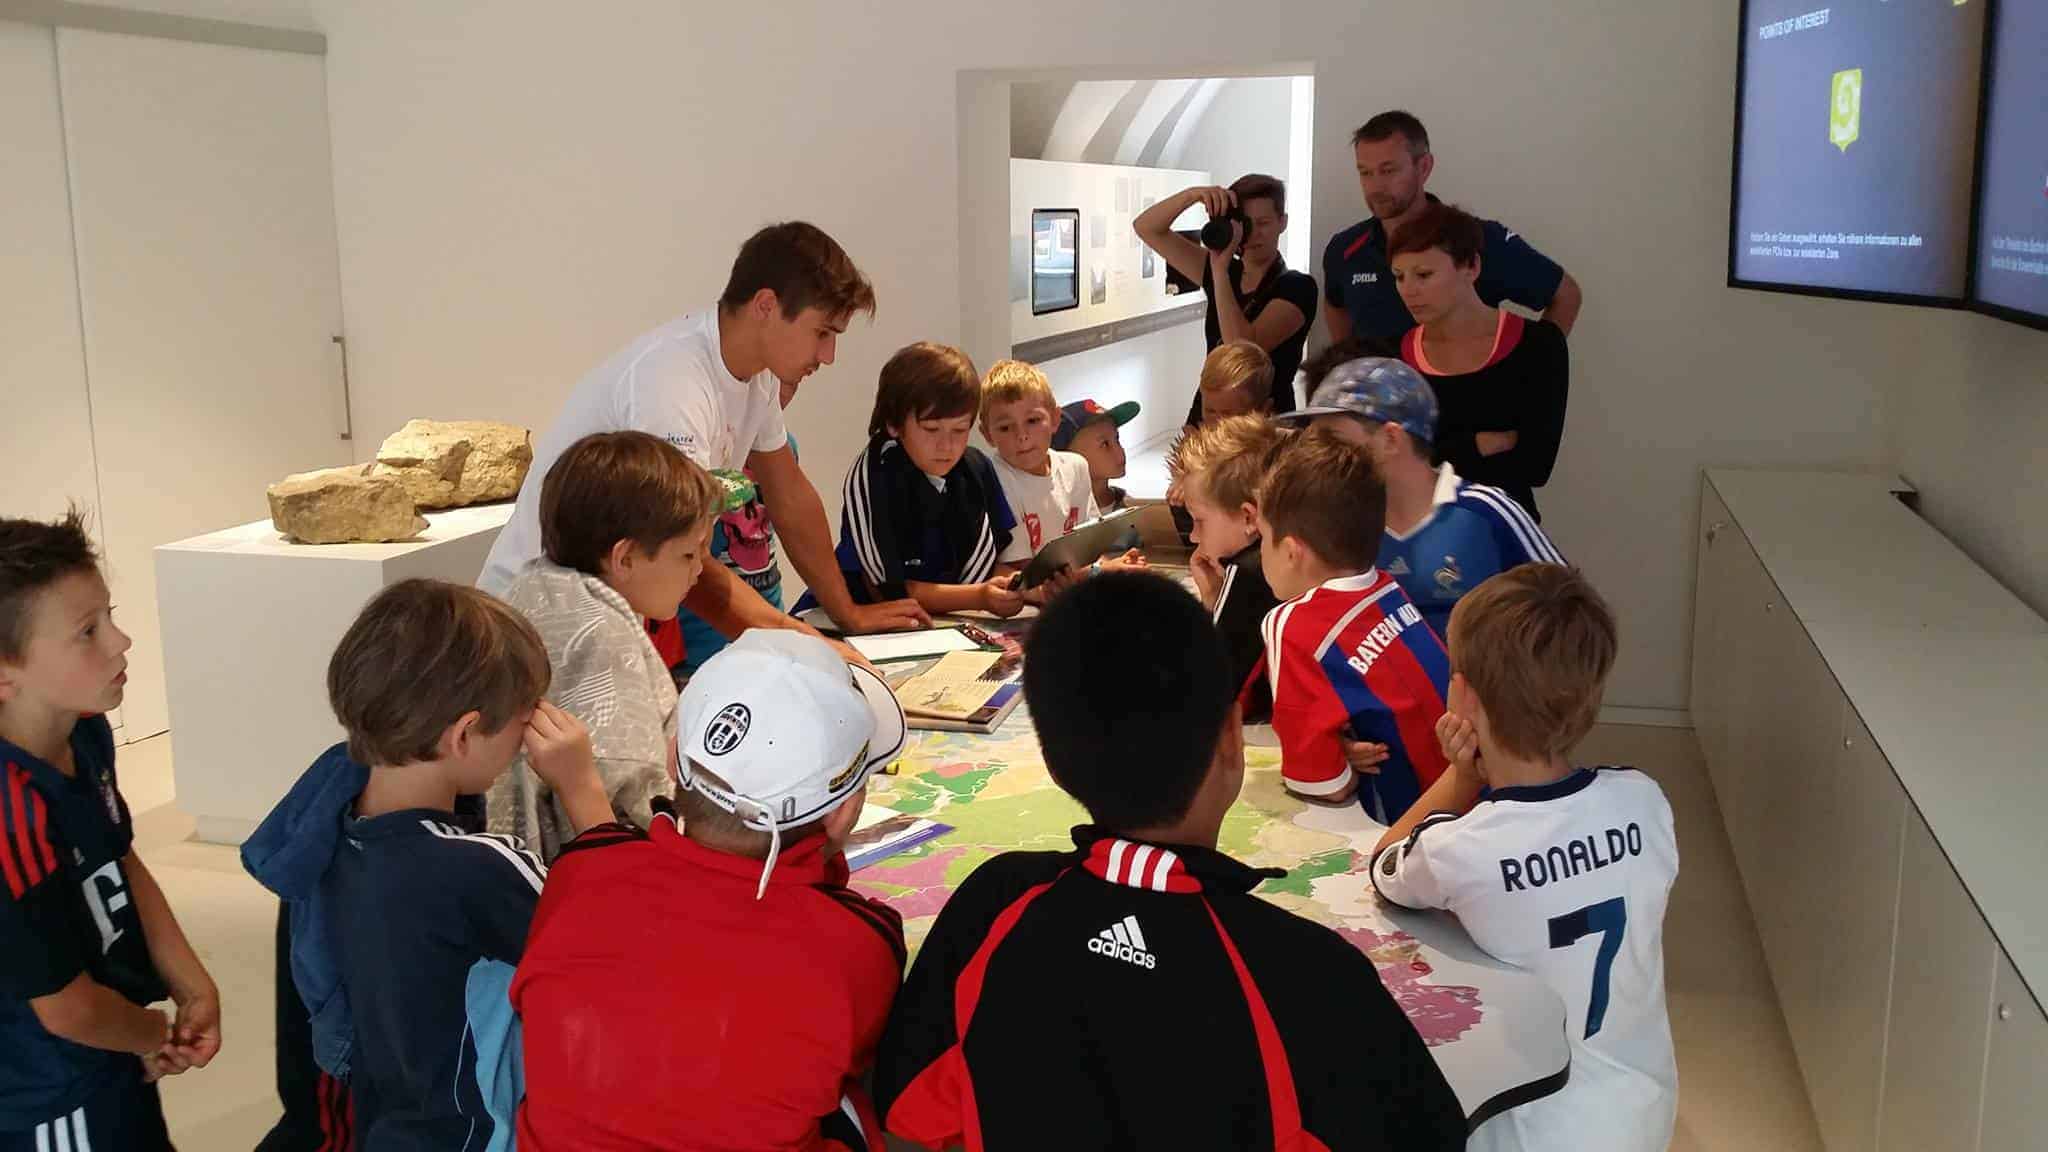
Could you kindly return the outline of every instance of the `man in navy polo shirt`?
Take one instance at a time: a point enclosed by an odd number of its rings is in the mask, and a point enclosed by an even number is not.
[[[1354,134],[1353,143],[1361,187],[1372,216],[1332,237],[1323,256],[1324,319],[1333,342],[1352,337],[1375,341],[1395,341],[1416,323],[1398,294],[1387,253],[1388,235],[1419,215],[1435,198],[1423,190],[1435,164],[1425,128],[1414,115],[1397,109],[1374,116]],[[1492,220],[1483,220],[1485,237],[1476,289],[1486,304],[1497,306],[1506,299],[1538,312],[1569,335],[1583,302],[1579,285],[1569,274],[1515,232]]]

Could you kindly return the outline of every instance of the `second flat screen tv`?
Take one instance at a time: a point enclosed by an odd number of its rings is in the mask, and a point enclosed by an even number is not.
[[[1079,211],[1075,209],[1036,209],[1032,211],[1030,296],[1033,316],[1077,308],[1080,304],[1078,246]]]
[[[1974,299],[1981,309],[2011,320],[2048,328],[2048,63],[2048,0],[2006,0],[1996,6],[1982,148],[1978,245]]]

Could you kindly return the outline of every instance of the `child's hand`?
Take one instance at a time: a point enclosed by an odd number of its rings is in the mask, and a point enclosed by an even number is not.
[[[1214,613],[1221,593],[1224,576],[1220,564],[1205,552],[1198,550],[1190,556],[1190,573],[1196,584],[1199,598],[1205,608]]]
[[[1023,609],[1026,603],[1024,594],[1013,589],[1021,575],[1013,573],[993,578],[978,585],[978,597],[982,608],[993,615],[1004,618],[1014,617]]]
[[[1118,557],[1103,560],[1098,564],[1101,572],[1120,571],[1142,571],[1148,569],[1149,565],[1142,552],[1133,547]]]
[[[1343,746],[1346,759],[1353,771],[1370,775],[1379,775],[1381,765],[1390,758],[1390,748],[1385,744],[1345,740]]]
[[[1071,566],[1065,566],[1045,581],[1022,593],[1023,602],[1036,607],[1042,607],[1063,592],[1078,582],[1082,575]]]
[[[1447,712],[1437,721],[1436,732],[1442,752],[1454,770],[1467,774],[1483,783],[1484,775],[1478,765],[1479,747],[1475,728],[1469,721],[1453,712]]]
[[[530,764],[536,775],[558,793],[572,791],[572,786],[598,779],[588,731],[582,722],[550,701],[542,700],[537,704],[522,739]]]
[[[178,999],[176,1015],[171,1027],[170,1036],[162,1054],[184,1065],[177,1072],[193,1067],[205,1067],[217,1054],[221,1045],[220,1007],[217,990],[208,989],[197,994]]]

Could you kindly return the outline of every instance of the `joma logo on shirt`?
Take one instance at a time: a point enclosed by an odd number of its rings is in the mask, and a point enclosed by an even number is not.
[[[1384,618],[1370,630],[1358,645],[1353,655],[1347,659],[1347,664],[1361,676],[1367,676],[1380,655],[1409,627],[1421,622],[1422,618],[1419,610],[1411,603],[1404,603],[1395,613]]]
[[[1353,285],[1378,283],[1378,275],[1374,272],[1363,272],[1361,273],[1354,273],[1351,279]]]

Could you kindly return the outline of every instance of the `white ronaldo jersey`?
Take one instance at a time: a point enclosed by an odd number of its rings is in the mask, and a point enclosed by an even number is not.
[[[1561,1091],[1511,1110],[1481,1128],[1522,1148],[1663,1152],[1673,1135],[1678,1080],[1665,1000],[1661,935],[1666,905],[1679,866],[1673,816],[1660,787],[1647,776],[1628,769],[1592,769],[1545,786],[1496,789],[1465,815],[1433,814],[1408,838],[1376,855],[1371,880],[1384,899],[1409,908],[1447,908],[1485,952],[1541,977],[1565,1002],[1572,1059],[1569,1080]]]

